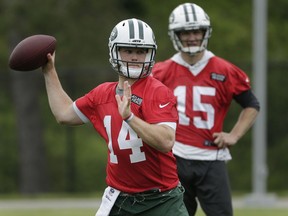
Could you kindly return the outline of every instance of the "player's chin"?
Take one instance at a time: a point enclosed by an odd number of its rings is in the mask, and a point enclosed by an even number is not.
[[[137,64],[138,65],[129,65],[129,68],[133,69],[137,69],[141,68],[141,66]]]

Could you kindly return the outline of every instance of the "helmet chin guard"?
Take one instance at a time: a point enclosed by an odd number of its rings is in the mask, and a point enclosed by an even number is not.
[[[155,56],[157,47],[153,31],[146,23],[140,20],[134,18],[122,21],[116,25],[113,29],[109,38],[109,44],[108,42],[110,58],[109,60],[111,64],[113,69],[119,74],[128,78],[138,79],[146,77],[151,73],[151,70],[155,62]],[[142,48],[147,50],[146,56],[144,62],[131,62],[123,61],[120,56],[119,51],[120,47]],[[131,63],[142,65],[141,68],[130,67]]]
[[[168,34],[171,40],[176,51],[179,51],[187,53],[190,55],[194,55],[206,49],[208,45],[208,41],[212,34],[212,30],[209,17],[202,8],[195,4],[191,3],[185,3],[176,7],[172,12],[169,17]],[[196,30],[200,30],[198,29],[204,30],[204,34],[203,39],[200,46],[196,46],[184,47],[182,42],[179,38],[177,34],[178,32],[183,31]]]

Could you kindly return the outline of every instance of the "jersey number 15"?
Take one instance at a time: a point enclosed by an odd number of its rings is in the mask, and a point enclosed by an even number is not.
[[[193,103],[193,105],[191,101],[192,110],[194,111],[198,111],[207,113],[207,118],[208,119],[204,120],[199,116],[195,116],[193,119],[193,123],[196,128],[203,129],[211,129],[214,125],[215,115],[215,111],[214,107],[210,104],[201,102],[201,96],[215,96],[216,92],[215,88],[211,87],[193,86],[192,91]],[[185,86],[179,86],[174,89],[174,94],[177,98],[177,108],[179,116],[179,124],[182,125],[189,126],[190,124],[191,119],[186,115],[186,97],[187,87]],[[190,105],[189,103],[188,106]]]

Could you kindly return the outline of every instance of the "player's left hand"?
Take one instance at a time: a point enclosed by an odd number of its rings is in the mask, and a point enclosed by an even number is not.
[[[56,51],[52,54],[48,53],[47,56],[47,58],[48,62],[44,65],[42,67],[42,71],[44,74],[49,71],[55,69],[55,55]]]
[[[220,133],[213,133],[214,142],[218,147],[219,148],[223,148],[230,147],[236,144],[237,143],[237,139],[232,135],[228,133],[222,132],[218,132]]]
[[[122,97],[118,95],[115,96],[118,105],[118,109],[119,113],[122,117],[124,119],[131,115],[131,107],[130,109],[131,101],[131,87],[127,80],[126,82],[125,80],[124,84],[123,95]]]

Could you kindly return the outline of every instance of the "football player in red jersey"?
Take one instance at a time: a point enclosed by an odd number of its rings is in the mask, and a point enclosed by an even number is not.
[[[178,172],[180,180],[185,189],[184,200],[190,215],[195,215],[197,207],[196,197],[198,199],[204,212],[209,216],[229,216],[233,215],[229,182],[226,166],[226,161],[231,159],[229,148],[236,144],[238,140],[242,137],[253,124],[259,111],[259,102],[252,92],[248,76],[239,68],[227,61],[215,55],[206,48],[212,31],[209,18],[202,8],[195,4],[185,3],[176,7],[172,12],[169,18],[169,35],[177,52],[174,56],[163,62],[156,63],[152,71],[153,76],[171,89],[177,97],[177,108],[179,116],[179,121],[176,131],[176,142],[172,150],[177,160]],[[226,114],[233,99],[243,108],[233,128],[228,132],[221,131]]]
[[[179,215],[188,216],[183,200],[184,189],[179,183],[176,166],[176,161],[172,151],[175,139],[175,132],[178,115],[176,107],[176,98],[170,89],[149,75],[153,66],[156,49],[156,43],[152,29],[144,22],[135,18],[122,21],[115,26],[109,38],[110,62],[113,68],[118,74],[119,82],[108,82],[101,84],[85,95],[73,102],[63,89],[57,75],[55,67],[55,55],[47,54],[48,62],[43,68],[49,104],[56,119],[59,123],[70,125],[80,125],[87,122],[91,122],[96,130],[107,143],[108,151],[107,175],[106,180],[108,186],[103,195],[101,205],[96,215],[145,215],[156,216],[160,215],[171,216]]]

